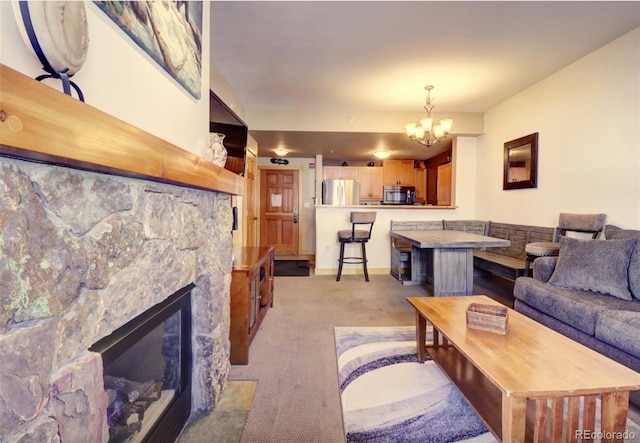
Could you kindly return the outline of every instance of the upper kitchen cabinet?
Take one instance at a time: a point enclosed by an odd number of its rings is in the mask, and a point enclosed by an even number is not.
[[[337,179],[358,180],[358,167],[352,166],[323,166],[323,179]]]
[[[427,170],[424,168],[414,168],[414,174],[415,198],[416,202],[426,202],[427,196]]]
[[[414,173],[414,160],[383,160],[383,186],[394,186],[398,185],[407,186],[414,186],[414,182],[415,178]]]
[[[358,175],[360,194],[360,200],[382,200],[383,182],[383,167],[358,167]]]

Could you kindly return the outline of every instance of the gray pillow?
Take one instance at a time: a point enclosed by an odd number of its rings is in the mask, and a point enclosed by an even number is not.
[[[635,247],[636,239],[610,240],[583,240],[561,236],[559,257],[554,272],[549,280],[550,284],[563,287],[607,294],[626,300],[633,300],[629,290],[628,271],[631,255]]]
[[[631,256],[629,271],[629,285],[632,296],[640,300],[640,230],[623,229],[612,225],[607,225],[605,228],[605,235],[607,240],[612,239],[636,239],[636,246],[634,251]]]

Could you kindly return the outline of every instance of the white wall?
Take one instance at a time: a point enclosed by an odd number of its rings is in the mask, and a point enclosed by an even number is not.
[[[209,111],[209,3],[204,1],[201,99],[197,100],[175,81],[125,34],[92,2],[85,2],[88,22],[89,48],[86,61],[82,69],[71,78],[82,90],[86,103],[193,153],[201,154],[208,145]],[[0,62],[33,78],[44,73],[39,61],[25,45],[19,33],[12,9],[12,2],[0,2]],[[45,83],[61,91],[59,80],[49,79]]]
[[[640,27],[493,108],[486,114],[485,135],[478,138],[477,163],[477,218],[524,224],[555,226],[560,212],[592,213],[607,213],[609,223],[636,229],[640,229]],[[535,132],[539,132],[539,156],[538,185],[536,189],[502,191],[503,163],[503,146],[505,142]]]

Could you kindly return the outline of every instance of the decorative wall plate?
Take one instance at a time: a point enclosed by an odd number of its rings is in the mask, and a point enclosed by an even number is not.
[[[49,77],[61,78],[65,87],[65,93],[68,93],[68,79],[80,70],[86,59],[88,48],[88,28],[86,12],[84,2],[76,1],[13,1],[13,10],[20,33],[27,47],[38,58],[49,75],[41,76],[38,80]],[[72,84],[80,94],[78,87]]]

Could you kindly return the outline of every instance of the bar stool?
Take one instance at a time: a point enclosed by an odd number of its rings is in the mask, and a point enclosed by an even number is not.
[[[536,258],[548,256],[551,257],[558,257],[560,248],[559,239],[560,236],[566,236],[567,232],[575,232],[591,234],[592,239],[596,239],[604,227],[606,219],[606,214],[578,214],[560,213],[558,226],[556,229],[555,237],[553,242],[536,242],[525,244],[525,250],[526,256],[524,276],[530,276],[530,265]]]
[[[336,281],[340,281],[343,267],[343,264],[363,264],[363,268],[366,282],[369,282],[366,253],[366,244],[371,237],[372,228],[376,218],[376,212],[350,212],[350,221],[352,225],[350,230],[342,230],[338,231],[338,240],[340,243],[340,248],[339,267]],[[345,257],[344,253],[346,243],[361,243],[361,257]],[[368,229],[356,229],[356,225],[368,225]]]

